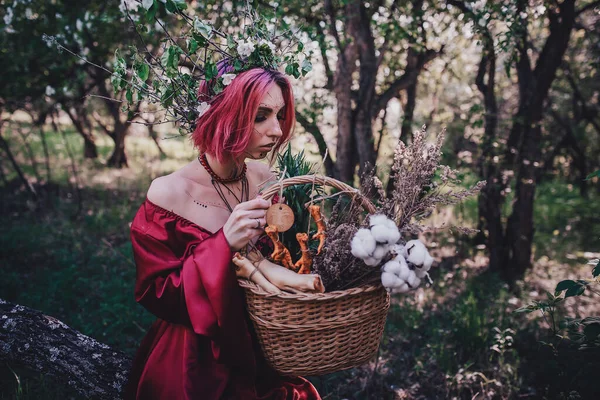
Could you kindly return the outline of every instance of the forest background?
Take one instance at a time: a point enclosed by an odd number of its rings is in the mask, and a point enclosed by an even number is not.
[[[113,98],[127,100],[127,91],[113,93],[110,75],[90,63],[114,69],[116,49],[125,54],[129,45],[141,46],[158,58],[166,50],[165,29],[176,37],[176,25],[171,25],[173,8],[181,7],[222,32],[235,33],[244,22],[243,10],[250,4],[278,28],[296,30],[314,66],[304,79],[293,80],[298,122],[292,146],[317,162],[327,153],[322,173],[359,186],[358,177],[367,163],[377,166],[377,174],[386,186],[397,140],[410,144],[412,132],[424,125],[433,133],[448,129],[442,162],[456,168],[465,187],[483,179],[489,183],[478,197],[453,208],[441,209],[429,218],[432,225],[465,225],[481,231],[468,237],[451,230],[434,230],[421,234],[437,261],[432,274],[433,283],[407,295],[394,295],[379,356],[360,368],[311,379],[325,399],[539,398],[558,399],[600,398],[600,388],[595,381],[600,363],[600,310],[597,291],[600,251],[600,173],[600,1],[497,1],[355,0],[321,1],[202,1],[162,0],[126,1],[16,0],[0,4],[0,263],[3,277],[0,281],[0,399],[86,398],[80,380],[67,376],[48,352],[47,362],[31,362],[25,347],[9,347],[22,327],[5,316],[14,314],[34,318],[36,309],[105,344],[125,359],[130,359],[154,318],[132,299],[135,271],[128,234],[129,224],[153,178],[169,173],[196,157],[187,137],[170,124],[156,124],[160,114],[134,110],[128,115]],[[88,61],[57,50],[46,34]],[[35,351],[45,352],[41,338]]]

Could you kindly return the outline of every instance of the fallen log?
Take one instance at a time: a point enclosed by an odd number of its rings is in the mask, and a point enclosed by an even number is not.
[[[39,311],[23,306],[10,303],[0,299],[0,362],[6,362],[10,365],[18,365],[54,378],[59,382],[63,382],[86,399],[119,399],[124,388],[132,360],[123,353],[80,333],[58,320]]]

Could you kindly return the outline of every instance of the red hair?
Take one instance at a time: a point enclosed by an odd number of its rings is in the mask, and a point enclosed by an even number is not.
[[[277,71],[259,68],[255,68],[238,74],[224,90],[209,101],[210,107],[197,121],[195,129],[191,137],[195,147],[202,153],[206,152],[215,157],[219,162],[223,162],[230,158],[236,159],[242,156],[249,143],[254,130],[254,125],[260,101],[270,88],[272,84],[277,84],[281,89],[285,103],[281,125],[282,135],[274,147],[273,154],[289,139],[295,124],[294,100],[291,86],[285,75]],[[202,81],[198,91],[199,100],[210,97],[214,82]],[[219,63],[219,76],[234,69],[225,63]]]

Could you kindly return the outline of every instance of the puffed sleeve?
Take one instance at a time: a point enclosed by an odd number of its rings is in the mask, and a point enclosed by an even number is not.
[[[186,325],[192,328],[195,333],[210,337],[221,336],[229,336],[233,332],[242,333],[245,329],[240,324],[244,319],[243,300],[231,262],[232,254],[222,229],[212,234],[190,226],[187,232],[179,232],[170,228],[173,221],[157,215],[146,202],[136,216],[131,227],[131,238],[137,272],[135,291],[136,300],[152,313],[167,322]],[[191,233],[194,228],[197,232]]]

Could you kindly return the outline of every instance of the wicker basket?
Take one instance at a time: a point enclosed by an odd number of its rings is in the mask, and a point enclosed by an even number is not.
[[[382,335],[390,302],[388,294],[381,285],[371,285],[328,293],[302,294],[281,293],[276,295],[268,293],[252,282],[244,279],[238,279],[239,284],[245,291],[248,311],[267,362],[280,374],[293,376],[304,375],[312,376],[326,374],[354,367],[365,363],[376,354]],[[375,212],[375,207],[355,189],[331,178],[313,175],[283,179],[280,184],[272,186],[262,194],[267,199],[274,195],[280,188],[298,184],[315,183],[335,187],[357,197],[363,207],[371,213]]]

